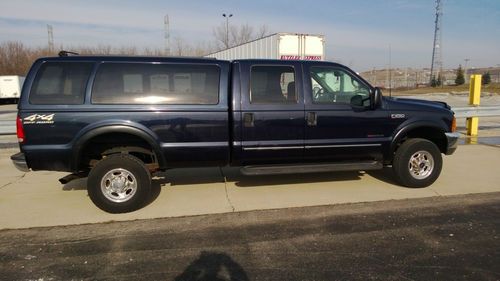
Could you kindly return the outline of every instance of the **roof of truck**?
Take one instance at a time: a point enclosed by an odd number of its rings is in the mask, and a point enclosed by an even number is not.
[[[150,62],[157,61],[169,61],[190,62],[194,61],[201,62],[208,62],[221,61],[213,58],[193,57],[171,57],[149,56],[142,56],[104,55],[72,55],[68,56],[46,57],[39,58],[41,60],[45,60],[68,61],[97,61],[95,60],[102,61],[146,61]]]
[[[131,62],[162,62],[185,63],[228,64],[232,62],[249,62],[266,64],[264,63],[274,63],[278,62],[287,63],[316,64],[316,65],[323,64],[333,66],[343,67],[346,68],[346,66],[334,62],[326,61],[290,60],[260,59],[239,59],[230,61],[224,60],[219,60],[214,58],[196,57],[178,57],[156,56],[128,56],[106,55],[67,55],[69,56],[47,57],[39,58],[40,61],[98,61]]]

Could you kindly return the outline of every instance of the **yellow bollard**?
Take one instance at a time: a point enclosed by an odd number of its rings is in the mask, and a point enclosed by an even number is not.
[[[474,74],[476,75],[471,75],[470,86],[469,101],[469,105],[475,106],[479,106],[480,104],[481,86],[481,81],[482,75],[478,75]],[[469,117],[466,121],[467,135],[470,136],[477,136],[478,134],[478,130],[479,118],[477,117]]]
[[[469,105],[478,106],[480,105],[481,84],[481,81],[482,75],[478,75],[474,74],[476,75],[471,75],[469,95]]]
[[[468,117],[466,121],[467,134],[468,136],[472,136],[474,137],[478,135],[478,130],[479,118],[477,117]]]

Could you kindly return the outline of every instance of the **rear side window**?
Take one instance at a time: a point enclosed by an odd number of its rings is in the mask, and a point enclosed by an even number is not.
[[[31,90],[29,100],[31,104],[52,105],[83,104],[84,102],[86,84],[92,68],[93,63],[71,62],[45,62],[40,68],[36,75],[33,86]]]
[[[290,66],[253,66],[251,70],[251,87],[250,91],[251,97],[251,103],[262,104],[277,104],[284,103],[286,104],[297,103],[297,99],[295,81],[295,75],[294,68]]]
[[[167,104],[190,105],[205,105],[218,103],[220,70],[218,66],[212,65],[159,64],[121,63],[104,63],[99,67],[93,88],[92,95],[92,103],[97,104]]]

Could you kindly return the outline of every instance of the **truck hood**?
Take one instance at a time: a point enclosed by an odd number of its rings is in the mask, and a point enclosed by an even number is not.
[[[388,97],[384,97],[388,104],[390,109],[413,109],[426,110],[424,109],[431,110],[433,109],[438,110],[442,110],[444,109],[450,112],[451,108],[446,102],[436,101],[431,101],[416,99],[402,98]]]

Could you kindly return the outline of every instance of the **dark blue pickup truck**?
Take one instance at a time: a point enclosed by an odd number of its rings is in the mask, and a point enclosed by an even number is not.
[[[20,170],[39,170],[66,171],[73,174],[60,180],[64,183],[74,178],[88,176],[88,194],[99,208],[109,212],[127,212],[140,208],[150,195],[151,173],[173,168],[211,166],[240,166],[243,174],[249,175],[381,169],[385,166],[392,166],[397,179],[403,186],[424,187],[433,183],[440,174],[442,163],[441,153],[450,154],[456,150],[458,136],[455,132],[455,116],[446,103],[383,97],[380,91],[348,68],[336,63],[311,61],[249,60],[226,61],[196,58],[86,56],[63,56],[38,59],[31,68],[23,88],[18,108],[17,131],[21,152],[10,157]]]

